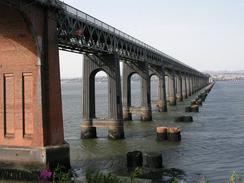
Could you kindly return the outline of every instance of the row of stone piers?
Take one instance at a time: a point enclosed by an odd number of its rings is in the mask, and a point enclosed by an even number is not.
[[[0,19],[0,171],[2,176],[2,169],[10,170],[24,168],[24,170],[38,171],[44,168],[54,169],[59,165],[70,168],[70,152],[69,144],[65,142],[64,137],[62,107],[60,74],[59,61],[59,45],[73,49],[77,48],[73,43],[74,37],[70,38],[70,31],[62,30],[62,37],[58,37],[57,29],[60,28],[57,19],[57,9],[49,4],[47,7],[43,1],[11,0],[2,0],[0,3],[0,17],[5,17]],[[139,113],[142,120],[149,121],[152,119],[152,115],[150,93],[150,77],[154,74],[159,77],[159,88],[158,105],[159,111],[167,111],[167,99],[171,105],[176,105],[176,99],[181,100],[204,86],[208,83],[208,78],[180,64],[174,64],[180,67],[172,69],[166,65],[151,65],[145,59],[145,62],[134,60],[123,60],[116,54],[111,54],[103,55],[100,53],[89,44],[90,48],[79,47],[79,51],[98,52],[92,55],[88,54],[84,54],[82,109],[81,138],[97,138],[96,127],[106,127],[108,130],[108,137],[114,139],[120,139],[124,138],[124,134],[123,119],[131,120],[131,113]],[[95,108],[95,74],[101,70],[105,71],[109,78],[109,115],[108,119],[97,119]],[[141,76],[142,82],[142,105],[138,108],[131,107],[131,93],[130,78],[133,73],[137,73]],[[168,76],[169,92],[168,100],[166,97],[165,84],[165,76]],[[120,65],[121,60],[123,63],[123,81],[121,86]],[[135,53],[134,47],[132,51],[127,51],[131,59]],[[148,53],[147,58],[151,57],[155,54]],[[63,45],[65,39],[67,45]],[[123,98],[122,95],[122,87],[123,85]],[[113,51],[118,51],[116,47]],[[152,61],[156,61],[155,57]]]
[[[177,105],[177,102],[182,101],[204,87],[208,84],[208,79],[187,72],[179,68],[173,69],[163,65],[159,66],[151,65],[147,62],[137,62],[121,60],[118,55],[114,54],[108,55],[104,55],[84,54],[83,71],[82,111],[81,138],[97,138],[96,128],[99,127],[108,128],[108,137],[112,139],[119,139],[124,138],[123,120],[127,121],[132,120],[132,114],[136,113],[140,115],[142,121],[152,121],[152,112],[150,88],[150,80],[151,76],[155,75],[159,78],[158,91],[158,97],[156,103],[159,112],[167,112],[167,105]],[[108,77],[108,98],[109,102],[108,111],[108,119],[96,119],[95,102],[95,76],[98,71],[103,71],[107,73]],[[141,77],[141,107],[133,107],[131,104],[131,76],[136,73]],[[122,82],[121,84],[120,67],[120,62],[123,61]]]

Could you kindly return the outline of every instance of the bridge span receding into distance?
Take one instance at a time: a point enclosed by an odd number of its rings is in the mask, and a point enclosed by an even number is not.
[[[77,9],[57,0],[1,0],[0,5],[0,58],[0,148],[0,163],[10,162],[10,166],[17,164],[28,165],[32,163],[44,166],[48,165],[54,168],[58,163],[70,167],[69,146],[64,140],[59,60],[59,50],[69,51],[84,55],[83,70],[81,138],[97,138],[96,127],[108,127],[108,137],[114,139],[124,139],[124,133],[123,120],[132,120],[132,113],[141,114],[141,120],[146,121],[152,120],[152,116],[150,88],[150,78],[154,75],[159,77],[157,108],[162,112],[167,112],[167,105],[177,105],[177,101],[181,101],[207,85],[209,81],[208,76],[129,35]],[[98,71],[105,71],[108,76],[109,119],[97,119],[95,108],[95,76]],[[136,108],[131,105],[131,77],[136,72],[141,78],[141,106]],[[168,77],[168,98],[166,94],[165,77]],[[120,62],[123,64],[122,80],[120,74]]]

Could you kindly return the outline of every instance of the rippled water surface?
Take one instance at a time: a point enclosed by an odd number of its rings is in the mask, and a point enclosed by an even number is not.
[[[71,149],[71,160],[73,168],[77,169],[80,174],[83,174],[86,169],[99,169],[111,171],[121,174],[126,174],[126,154],[128,151],[139,150],[143,152],[162,152],[163,156],[163,163],[166,168],[178,168],[184,170],[191,181],[194,176],[202,175],[206,176],[211,182],[224,182],[232,171],[237,171],[244,176],[244,96],[244,81],[233,81],[217,82],[201,108],[199,113],[191,113],[194,119],[194,123],[182,124],[173,122],[174,116],[185,114],[184,109],[196,95],[180,103],[174,107],[169,107],[168,113],[160,113],[155,110],[153,113],[153,121],[149,122],[140,122],[138,116],[133,116],[134,120],[130,122],[124,122],[126,139],[115,141],[107,139],[107,129],[98,129],[98,134],[99,138],[91,140],[80,140],[81,106],[81,84],[78,82],[68,82],[66,81],[62,83],[62,93],[64,117],[65,138],[70,143]],[[182,128],[182,141],[179,143],[164,143],[155,141],[155,126],[176,126]],[[107,92],[107,88],[106,83],[102,82],[96,85],[97,113],[98,116],[106,116]],[[135,82],[132,85],[133,104],[136,105],[140,102],[138,93],[139,83]],[[152,83],[152,91],[154,97],[156,94],[156,83]]]

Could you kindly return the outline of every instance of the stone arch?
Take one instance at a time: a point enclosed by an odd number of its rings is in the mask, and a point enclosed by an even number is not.
[[[134,74],[136,74],[140,76],[140,74],[138,72],[134,71],[133,71],[129,73],[127,77],[129,82],[131,78]]]
[[[139,85],[138,88],[142,87],[141,86],[141,76],[138,72],[134,72],[134,71],[130,73],[127,78],[128,78],[128,82],[127,80],[128,86],[128,95],[129,101],[128,101],[130,106],[133,105],[137,106],[141,106],[142,97],[141,95],[141,91],[140,89],[137,93],[137,96],[139,96],[138,101],[134,100],[135,96],[133,98],[133,91],[136,89],[132,89],[135,88],[135,87],[132,88],[132,81],[133,82],[132,78],[135,77],[140,77],[137,79],[139,79],[137,83],[135,83]]]
[[[150,89],[151,99],[152,103],[154,99],[154,102],[159,99],[159,80],[160,76],[157,75],[159,74],[153,73],[149,75],[150,85]],[[153,87],[152,80],[154,76],[157,80],[157,83],[155,87],[156,87],[154,91],[156,92],[153,92],[152,87]]]
[[[96,118],[97,118],[96,105],[97,107],[96,98],[96,85],[95,87],[96,83],[96,75],[100,72],[104,72],[106,74],[108,81],[109,79],[109,75],[107,71],[106,73],[106,70],[102,68],[97,68],[93,70],[90,74],[89,80],[90,94],[90,105],[92,108],[93,117]],[[107,88],[107,91],[109,91],[109,88]],[[109,109],[106,110],[108,110],[107,112],[109,112]],[[108,117],[108,113],[107,114],[106,116]],[[107,98],[109,97],[107,94]]]
[[[165,68],[162,66],[150,66],[149,72],[150,88],[151,99],[153,108],[160,112],[166,112],[167,110],[166,94],[165,81]],[[157,81],[156,86],[154,82],[153,83],[151,77],[156,77]]]
[[[124,120],[132,120],[131,114],[133,113],[140,114],[141,116],[141,120],[144,121],[149,121],[152,119],[151,110],[150,90],[149,71],[148,64],[144,63],[137,64],[126,62],[124,62],[123,65],[123,116]],[[129,76],[130,76],[134,73],[136,73],[140,76],[141,82],[140,91],[141,89],[141,106],[139,107],[135,107],[131,106],[131,99],[130,94],[131,92]]]
[[[83,71],[83,78],[82,113],[81,137],[82,138],[97,138],[96,131],[96,127],[99,126],[108,127],[108,134],[109,138],[124,138],[123,126],[122,115],[122,110],[120,76],[120,70],[119,59],[117,55],[102,55],[84,54]],[[108,119],[95,119],[95,104],[94,87],[95,81],[94,81],[96,73],[100,71],[104,71],[108,76]]]

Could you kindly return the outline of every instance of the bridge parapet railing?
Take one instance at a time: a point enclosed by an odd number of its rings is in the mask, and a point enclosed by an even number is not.
[[[162,55],[162,52],[147,44],[125,33],[108,24],[103,22],[104,21],[99,20],[96,18],[81,11],[63,2],[56,0],[58,7],[60,7],[65,11],[75,16],[77,16],[77,18],[80,18],[89,23],[94,24],[99,27],[104,29],[104,30],[108,31],[113,34],[117,36],[121,37],[130,41],[141,46],[157,53]]]

